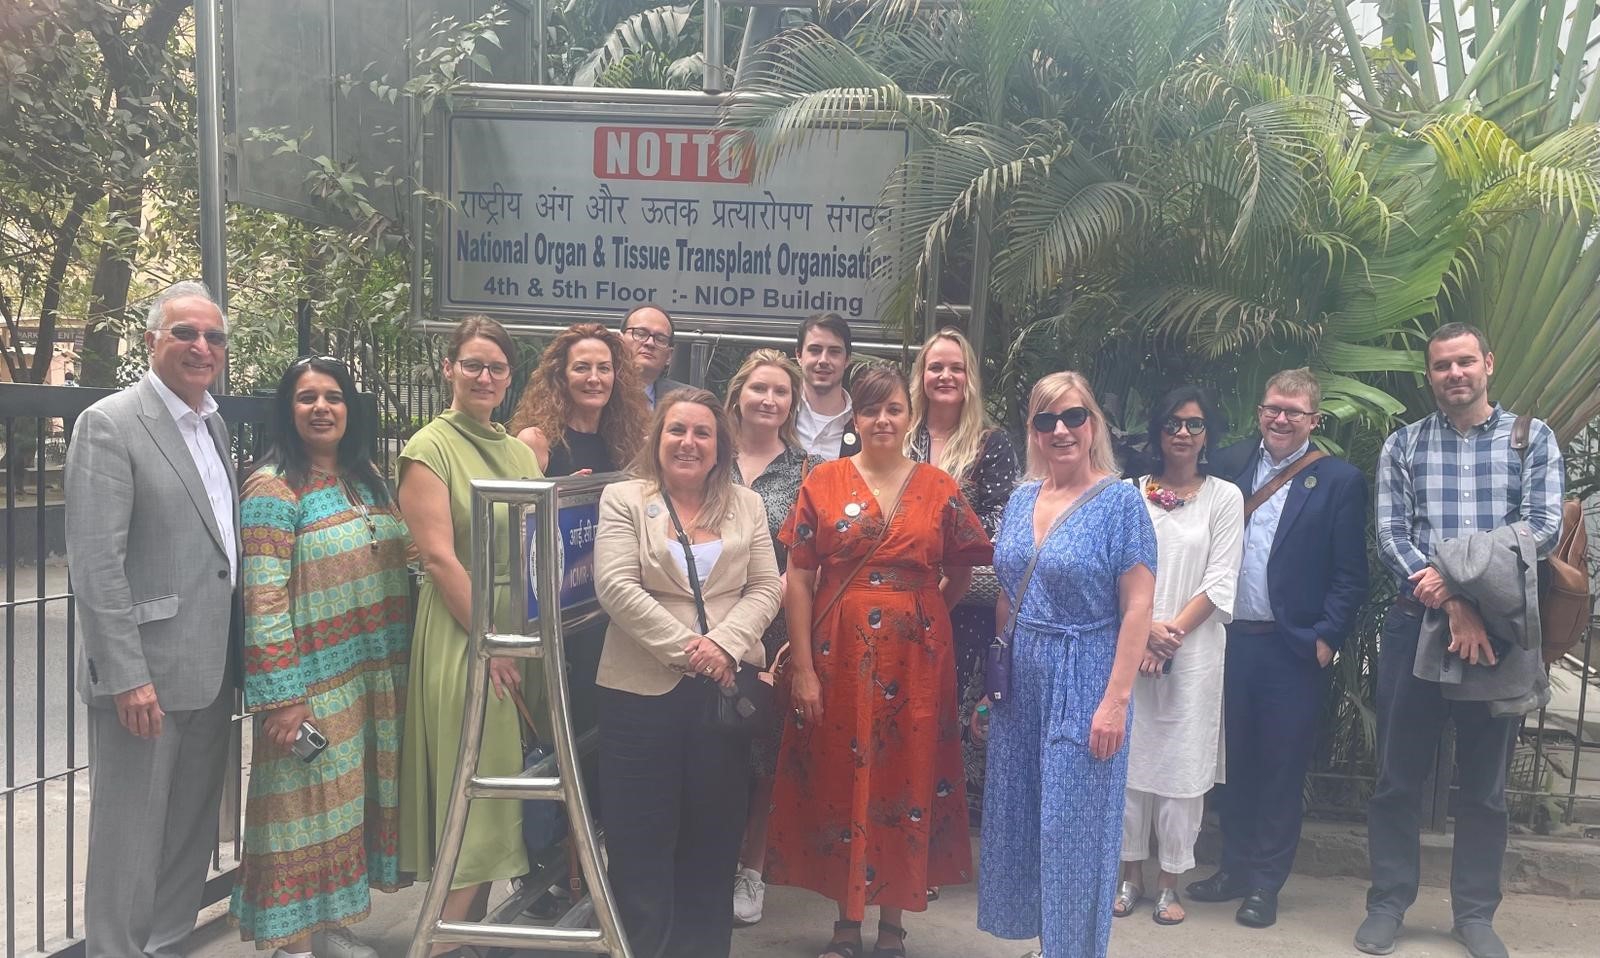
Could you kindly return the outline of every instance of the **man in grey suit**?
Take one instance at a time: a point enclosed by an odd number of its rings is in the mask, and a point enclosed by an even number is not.
[[[226,362],[227,322],[204,284],[182,281],[160,294],[150,306],[145,337],[151,368],[138,383],[87,408],[76,421],[65,470],[68,557],[82,636],[77,690],[88,707],[92,797],[85,902],[86,951],[89,958],[170,958],[193,929],[215,839],[233,694],[230,654],[239,561],[237,486],[228,453],[228,434],[208,389]]]
[[[640,372],[647,402],[653,408],[659,399],[668,393],[685,385],[664,375],[672,357],[675,328],[670,315],[658,306],[647,304],[635,308],[625,315],[621,329],[624,345]]]

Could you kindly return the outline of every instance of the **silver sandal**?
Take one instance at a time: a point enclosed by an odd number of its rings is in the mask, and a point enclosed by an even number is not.
[[[1113,906],[1113,918],[1126,917],[1131,914],[1137,903],[1143,900],[1143,891],[1141,887],[1133,882],[1124,880],[1119,883]]]
[[[1181,924],[1185,919],[1184,917],[1173,919],[1167,916],[1167,909],[1174,904],[1182,904],[1176,888],[1164,888],[1159,891],[1152,916],[1154,922],[1160,925],[1169,926]]]

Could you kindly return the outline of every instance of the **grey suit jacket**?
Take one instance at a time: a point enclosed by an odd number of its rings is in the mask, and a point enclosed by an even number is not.
[[[227,675],[236,588],[229,581],[229,559],[198,469],[177,427],[148,376],[142,381],[89,407],[77,418],[65,468],[67,552],[78,617],[80,641],[78,690],[85,703],[109,708],[111,695],[152,683],[164,711],[201,709],[213,703]],[[237,481],[231,466],[226,426],[214,415],[209,428],[227,469],[235,503],[232,521],[238,530]]]
[[[601,686],[647,696],[670,692],[684,676],[689,662],[681,647],[698,634],[697,614],[688,578],[672,557],[673,529],[661,495],[640,479],[608,485],[602,494],[595,548],[595,584],[600,604],[610,616],[596,681]],[[735,485],[727,519],[722,528],[722,552],[702,586],[710,632],[708,637],[737,661],[759,668],[766,662],[760,637],[776,616],[781,599],[777,564],[762,499],[749,488]]]

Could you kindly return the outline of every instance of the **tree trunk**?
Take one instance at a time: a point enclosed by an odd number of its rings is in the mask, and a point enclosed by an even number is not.
[[[55,334],[63,287],[77,241],[86,213],[98,200],[102,194],[98,188],[83,188],[76,193],[57,233],[55,246],[42,296],[38,332],[36,340],[32,368],[28,372],[28,381],[41,384],[50,367],[54,352]]]
[[[129,229],[111,229],[101,246],[91,291],[87,327],[85,332],[80,379],[85,386],[115,387],[122,336],[115,322],[126,310],[133,271],[132,252],[120,247],[114,237],[120,235],[137,235],[142,224],[143,182],[138,182],[127,190],[119,190],[111,195],[108,205],[108,221]]]

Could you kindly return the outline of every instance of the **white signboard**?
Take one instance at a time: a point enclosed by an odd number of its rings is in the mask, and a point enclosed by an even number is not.
[[[516,108],[467,104],[446,116],[444,134],[446,208],[437,245],[437,311],[448,316],[480,311],[511,320],[520,316],[565,324],[588,320],[611,323],[640,303],[656,303],[677,317],[751,330],[791,324],[812,313],[835,312],[853,321],[874,322],[887,270],[883,258],[871,255],[866,236],[887,214],[877,205],[884,182],[909,149],[905,131],[870,127],[816,135],[757,178],[743,151],[724,148],[733,132],[717,129],[715,107],[667,101],[662,104],[519,103]]]

